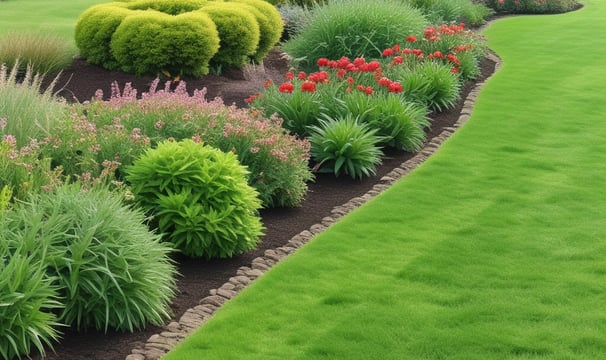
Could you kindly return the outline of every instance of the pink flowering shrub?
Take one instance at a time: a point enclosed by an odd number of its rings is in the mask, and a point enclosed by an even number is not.
[[[104,130],[113,135],[107,137],[108,141],[115,139],[120,135],[124,141],[111,141],[111,146],[104,150],[103,139],[97,138],[97,143],[87,144],[86,151],[100,143],[98,162],[102,158],[118,163],[117,176],[121,175],[120,165],[129,164],[140,154],[140,150],[148,146],[154,146],[164,140],[174,141],[189,139],[207,144],[226,152],[232,152],[236,154],[240,163],[248,167],[249,174],[248,183],[258,191],[264,207],[287,207],[299,205],[307,191],[307,183],[313,176],[308,166],[310,145],[307,141],[288,134],[281,126],[282,120],[275,117],[263,117],[259,111],[242,109],[224,105],[220,97],[208,102],[205,90],[197,90],[190,96],[186,90],[186,84],[182,80],[173,90],[169,81],[162,90],[158,88],[160,80],[156,80],[147,92],[138,99],[137,90],[126,84],[121,92],[117,84],[113,84],[111,99],[105,101],[101,100],[101,94],[92,102],[77,108],[77,115],[83,123],[94,123],[97,132]],[[92,131],[85,126],[80,132]],[[125,149],[119,145],[128,145]]]

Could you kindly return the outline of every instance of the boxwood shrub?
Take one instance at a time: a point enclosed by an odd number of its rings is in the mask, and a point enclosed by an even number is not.
[[[189,12],[174,16],[159,12],[150,10],[126,17],[118,27],[112,37],[110,48],[123,71],[139,75],[146,74],[157,74],[161,72],[167,72],[173,75],[186,75],[201,76],[207,74],[209,70],[209,61],[217,53],[219,46],[219,36],[215,25],[207,14],[200,12]]]
[[[254,15],[245,9],[234,3],[211,2],[200,10],[208,14],[217,27],[220,40],[219,50],[211,60],[211,65],[216,67],[225,66],[238,68],[247,63],[250,57],[256,54],[260,38],[260,31],[258,22]]]

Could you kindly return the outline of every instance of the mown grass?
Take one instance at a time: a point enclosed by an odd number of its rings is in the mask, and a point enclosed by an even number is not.
[[[602,221],[606,210],[606,153],[605,92],[602,85],[606,80],[606,38],[599,35],[606,31],[606,2],[588,0],[582,10],[565,15],[510,18],[498,21],[485,31],[490,45],[504,60],[504,66],[482,91],[471,120],[445,144],[439,152],[409,176],[329,229],[232,300],[195,334],[167,356],[165,360],[206,358],[239,359],[592,359],[606,358],[606,222]]]
[[[45,0],[9,0],[0,2],[0,36],[8,33],[20,31],[41,33],[46,34],[54,34],[69,40],[73,42],[73,32],[77,19],[82,12],[92,5],[109,2],[105,0],[55,0],[51,1]]]

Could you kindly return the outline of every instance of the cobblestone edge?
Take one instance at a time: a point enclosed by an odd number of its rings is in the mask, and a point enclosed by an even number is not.
[[[323,218],[321,223],[315,224],[291,238],[286,245],[273,249],[266,250],[264,256],[253,259],[250,266],[241,267],[237,270],[236,274],[219,288],[210,290],[210,295],[200,300],[199,305],[187,310],[178,321],[174,321],[164,326],[162,332],[152,335],[142,346],[134,348],[125,360],[155,360],[159,359],[181,341],[191,334],[207,321],[226,302],[232,298],[276,264],[308,242],[316,235],[324,231],[342,217],[359,207],[388,188],[398,180],[413,170],[426,160],[460,127],[470,118],[477,97],[484,84],[501,68],[501,59],[490,51],[486,57],[495,63],[495,71],[484,81],[476,84],[465,99],[461,112],[457,121],[453,126],[444,128],[442,132],[428,143],[412,158],[403,163],[386,175],[382,177],[376,185],[364,195],[354,198],[342,205],[334,207],[329,215]]]

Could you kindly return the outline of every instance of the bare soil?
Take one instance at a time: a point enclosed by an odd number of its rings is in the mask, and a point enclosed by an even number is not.
[[[367,192],[383,176],[415,154],[387,149],[386,155],[375,176],[361,180],[354,180],[344,177],[337,178],[327,174],[317,174],[315,182],[309,184],[309,191],[305,200],[300,207],[262,210],[261,214],[266,230],[258,249],[231,259],[215,260],[210,261],[180,257],[176,258],[181,276],[178,280],[178,294],[172,303],[173,319],[179,319],[186,310],[197,305],[199,300],[209,295],[209,290],[219,287],[235,274],[240,266],[249,266],[254,258],[262,256],[265,250],[283,246],[295,235],[317,223],[330,214],[331,209]],[[62,339],[47,355],[47,359],[92,360],[124,360],[134,347],[145,342],[150,336],[161,331],[159,327],[151,327],[132,333],[90,331],[85,333],[78,333],[70,329],[65,329]],[[229,72],[219,75],[208,75],[198,79],[186,79],[188,90],[207,88],[209,98],[222,97],[225,103],[245,106],[243,99],[260,91],[265,80],[271,79],[275,82],[282,82],[284,74],[289,67],[276,48],[268,57],[261,68],[250,77],[244,78],[240,72]],[[60,76],[57,87],[62,89],[59,94],[69,101],[80,101],[90,100],[98,89],[103,90],[106,98],[111,94],[110,85],[115,80],[122,88],[127,82],[140,91],[147,91],[154,77],[138,77],[118,71],[109,71],[87,64],[83,59],[75,59],[72,65]],[[431,114],[432,125],[428,132],[428,140],[441,133],[442,129],[456,123],[464,101],[460,100],[454,108],[444,112]],[[475,81],[482,81],[494,72],[494,63],[486,59],[481,62],[481,76]],[[468,82],[462,89],[461,99],[465,98],[476,82]],[[39,355],[32,359],[42,359]]]

